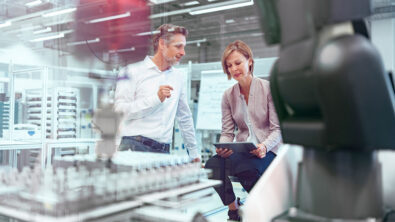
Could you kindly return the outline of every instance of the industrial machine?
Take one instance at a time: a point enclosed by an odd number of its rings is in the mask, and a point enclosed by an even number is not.
[[[379,221],[388,219],[383,204],[381,177],[381,167],[377,157],[377,149],[395,149],[395,104],[394,91],[388,74],[385,70],[380,55],[370,41],[364,18],[370,14],[370,0],[352,0],[348,1],[336,0],[265,0],[255,1],[258,7],[265,39],[268,44],[280,44],[279,58],[272,68],[270,81],[273,99],[279,118],[284,142],[304,146],[303,162],[299,165],[295,207],[273,220],[278,221]]]

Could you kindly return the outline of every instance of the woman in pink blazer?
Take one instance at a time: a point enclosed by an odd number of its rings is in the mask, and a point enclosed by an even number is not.
[[[223,54],[222,61],[223,70],[227,75],[229,79],[234,78],[238,83],[225,91],[222,100],[222,129],[220,142],[232,142],[236,139],[237,142],[252,142],[257,144],[257,149],[247,153],[234,153],[229,149],[216,149],[217,154],[208,160],[205,167],[213,169],[213,179],[224,180],[222,185],[215,188],[221,199],[224,205],[228,205],[229,209],[228,214],[230,220],[240,220],[238,213],[238,208],[240,204],[239,199],[236,200],[232,185],[227,175],[222,174],[227,171],[229,175],[238,177],[242,186],[249,192],[275,157],[279,146],[281,142],[281,133],[278,118],[273,104],[268,81],[257,78],[253,76],[254,61],[251,49],[244,42],[237,40],[227,46]],[[226,159],[230,169],[224,170]]]

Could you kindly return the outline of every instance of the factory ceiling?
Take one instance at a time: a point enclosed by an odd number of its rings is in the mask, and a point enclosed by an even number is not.
[[[277,47],[268,47],[263,40],[264,33],[260,29],[257,12],[252,0],[110,0],[0,0],[0,48],[15,43],[22,43],[34,49],[49,48],[54,49],[61,53],[83,58],[93,56],[105,62],[127,63],[139,60],[152,51],[150,38],[153,30],[163,23],[171,23],[187,27],[190,33],[187,40],[186,56],[183,61],[191,61],[197,63],[219,61],[223,50],[228,43],[237,39],[241,39],[249,44],[253,50],[255,56],[260,58],[277,56],[278,51]],[[395,9],[395,0],[373,0],[374,14],[371,19],[379,19],[393,17]]]

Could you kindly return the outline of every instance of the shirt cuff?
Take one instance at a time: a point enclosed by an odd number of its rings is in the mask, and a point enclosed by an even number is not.
[[[264,145],[266,148],[266,153],[268,153],[272,148],[272,146],[271,148],[265,140],[262,144],[264,144]]]
[[[152,98],[151,96],[151,101],[154,107],[155,106],[156,106],[162,103],[159,98],[157,94],[155,94],[155,96],[154,94]]]
[[[189,156],[191,159],[200,158],[201,160],[201,156],[200,153],[199,153],[197,148],[195,148],[189,149],[188,147],[189,155]]]

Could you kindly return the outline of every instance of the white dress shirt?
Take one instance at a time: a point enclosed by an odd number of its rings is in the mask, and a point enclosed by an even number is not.
[[[244,120],[248,128],[249,132],[249,136],[246,141],[247,142],[251,142],[255,144],[255,145],[259,144],[258,137],[257,139],[256,135],[253,130],[252,123],[251,123],[249,115],[248,110],[247,102],[245,100],[243,95],[241,93],[240,95],[242,102],[242,107],[244,114]]]
[[[120,125],[120,136],[135,136],[139,135],[147,137],[162,143],[171,143],[175,117],[177,119],[185,145],[189,152],[189,156],[192,158],[200,157],[196,141],[192,115],[187,102],[185,74],[173,67],[161,72],[148,55],[143,61],[129,65],[121,70],[118,79],[115,94],[115,103],[114,107],[115,111],[123,114],[123,120]],[[173,89],[170,97],[161,102],[157,94],[160,85],[170,85]]]

